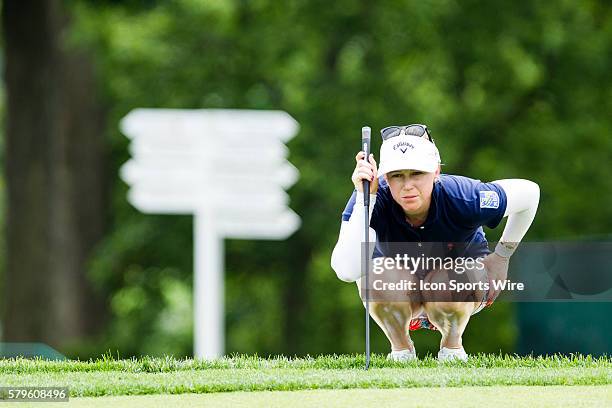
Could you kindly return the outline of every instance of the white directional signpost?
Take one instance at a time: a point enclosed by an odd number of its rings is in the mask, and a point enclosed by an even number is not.
[[[143,213],[158,214],[194,214],[194,356],[202,358],[214,358],[224,355],[224,255],[223,238],[248,239],[285,239],[300,226],[300,218],[288,206],[289,199],[285,190],[296,182],[299,176],[297,169],[286,160],[289,151],[284,144],[298,132],[298,124],[288,113],[279,111],[202,109],[198,110],[168,109],[134,109],[121,122],[121,130],[131,141],[130,149],[132,157],[121,169],[121,177],[130,187],[127,200]]]

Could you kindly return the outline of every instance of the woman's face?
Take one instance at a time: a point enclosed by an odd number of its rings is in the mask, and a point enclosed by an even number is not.
[[[401,170],[389,172],[385,176],[393,198],[403,209],[406,215],[419,215],[427,212],[431,202],[434,180],[440,173],[439,167],[435,173],[429,173],[416,170]]]

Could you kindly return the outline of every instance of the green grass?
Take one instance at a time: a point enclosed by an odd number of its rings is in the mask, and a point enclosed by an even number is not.
[[[381,355],[375,355],[369,372],[363,370],[363,355],[349,356],[344,355],[291,359],[280,357],[266,359],[252,356],[236,356],[212,361],[166,358],[151,358],[120,360],[107,357],[93,361],[52,361],[19,359],[0,360],[0,384],[4,386],[69,386],[72,396],[90,396],[205,393],[236,391],[286,391],[318,389],[446,387],[482,386],[593,385],[612,385],[612,360],[608,357],[595,358],[588,356],[554,356],[543,358],[484,355],[472,356],[467,363],[440,363],[429,357],[410,363],[389,362]]]
[[[71,360],[62,361],[37,359],[0,359],[0,375],[11,374],[60,372],[117,371],[137,373],[146,372],[150,373],[192,370],[225,369],[280,369],[284,368],[300,370],[309,369],[363,369],[365,360],[363,354],[355,355],[328,355],[304,358],[279,356],[265,358],[255,355],[235,355],[213,360],[191,359],[177,359],[171,356],[159,358],[150,357],[126,359],[117,359],[107,354],[98,359],[89,361]],[[534,357],[527,356],[483,354],[471,355],[467,363],[455,363],[441,364],[430,355],[410,363],[389,362],[384,355],[373,354],[371,368],[403,368],[407,367],[432,368],[443,366],[485,368],[593,368],[612,369],[612,359],[607,356],[598,357],[586,356],[580,354],[543,356]]]
[[[184,408],[197,406],[210,407],[310,407],[314,408],[327,407],[383,407],[414,406],[435,408],[450,407],[526,407],[530,408],[543,406],[556,407],[599,407],[612,405],[612,385],[606,386],[585,386],[565,387],[561,386],[539,387],[511,386],[448,388],[355,389],[328,390],[274,391],[197,394],[91,397],[71,399],[67,405],[72,408],[86,407],[91,408],[134,408],[138,407],[157,408]],[[40,408],[41,403],[32,403],[18,406]],[[49,407],[57,407],[64,404],[50,403]]]

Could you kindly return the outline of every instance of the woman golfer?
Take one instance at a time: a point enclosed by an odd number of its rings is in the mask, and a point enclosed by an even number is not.
[[[363,152],[358,153],[352,179],[355,189],[343,213],[339,238],[332,255],[331,264],[340,280],[357,283],[361,294],[363,225],[364,210],[362,188],[364,180],[370,180],[370,239],[373,243],[373,265],[385,267],[370,269],[370,314],[391,342],[390,360],[405,361],[417,358],[409,332],[423,327],[440,330],[442,336],[438,356],[439,361],[458,359],[465,361],[468,357],[463,347],[462,336],[471,316],[492,303],[502,290],[493,283],[506,281],[509,259],[533,221],[539,201],[539,188],[536,183],[521,179],[506,179],[485,183],[467,177],[441,174],[439,152],[425,125],[391,126],[383,129],[379,169],[373,155],[366,159]],[[397,247],[404,242],[406,248],[437,248],[437,256],[445,260],[445,264],[425,262],[424,253],[410,253],[412,263],[399,263],[402,250]],[[495,228],[504,217],[508,217],[500,242],[491,254],[482,226]],[[461,291],[456,290],[458,282],[463,285]]]

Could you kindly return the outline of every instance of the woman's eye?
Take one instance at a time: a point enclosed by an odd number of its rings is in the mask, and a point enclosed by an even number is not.
[[[401,173],[394,173],[396,174],[392,174],[391,177],[394,178],[398,178],[402,176]]]

